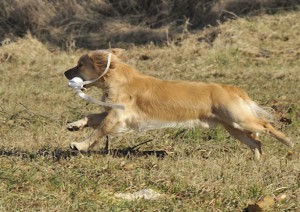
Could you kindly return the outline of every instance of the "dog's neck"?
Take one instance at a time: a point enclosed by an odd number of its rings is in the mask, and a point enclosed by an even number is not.
[[[115,68],[110,70],[109,71],[102,79],[97,85],[99,85],[97,87],[101,88],[103,91],[103,98],[106,101],[114,103],[114,102],[118,102],[118,98],[120,93],[121,92],[125,89],[126,85],[128,85],[136,79],[140,74],[136,69],[129,65],[121,62],[117,62],[119,63],[115,64]]]
[[[119,62],[115,64],[115,68],[110,70],[107,74],[103,77],[104,87],[108,87],[121,85],[126,83],[127,84],[129,83],[137,76],[141,74],[133,67],[127,64],[122,62]]]

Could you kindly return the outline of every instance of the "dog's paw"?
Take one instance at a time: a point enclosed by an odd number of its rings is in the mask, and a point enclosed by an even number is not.
[[[67,124],[67,129],[70,131],[77,131],[81,130],[87,125],[87,121],[84,119],[83,119]]]
[[[73,142],[69,144],[69,147],[73,150],[77,150],[78,152],[78,149],[76,145],[78,143]]]
[[[89,146],[88,146],[83,142],[78,142],[80,143],[76,142],[72,142],[70,143],[70,147],[72,150],[83,151],[87,151]]]

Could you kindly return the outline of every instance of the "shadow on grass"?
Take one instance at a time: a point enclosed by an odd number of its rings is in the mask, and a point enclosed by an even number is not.
[[[144,151],[136,150],[131,147],[124,149],[120,149],[100,150],[92,150],[84,152],[80,152],[76,150],[66,149],[59,149],[61,148],[53,149],[48,149],[44,148],[34,152],[23,151],[18,149],[6,149],[0,146],[0,156],[13,157],[19,157],[23,159],[28,159],[33,160],[39,158],[44,158],[51,159],[55,161],[65,160],[69,160],[70,158],[75,157],[82,155],[86,156],[99,155],[111,155],[114,157],[123,157],[127,158],[132,157],[140,157],[155,156],[160,158],[164,158],[167,154],[167,152],[163,150],[150,150]]]

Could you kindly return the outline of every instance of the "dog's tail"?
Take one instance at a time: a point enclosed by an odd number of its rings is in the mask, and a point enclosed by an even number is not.
[[[235,93],[243,103],[243,106],[247,108],[248,109],[247,111],[249,112],[257,118],[259,119],[263,119],[269,122],[274,122],[274,119],[272,114],[271,111],[267,111],[267,110],[261,107],[249,97],[247,93],[242,89],[234,86],[222,85],[224,89],[225,89],[229,92]]]
[[[259,121],[260,119],[261,124],[264,128],[266,133],[270,134],[272,136],[284,144],[288,146],[293,147],[294,145],[290,138],[289,138],[281,132],[275,129],[270,123],[270,122],[274,122],[274,115],[272,113],[261,107],[256,103],[253,101],[248,104],[248,105],[250,108],[255,117],[257,117]]]
[[[256,118],[265,120],[269,122],[273,123],[275,119],[274,118],[274,112],[272,108],[263,107],[259,106],[256,102],[252,101],[251,100],[248,104],[249,107],[253,114]]]

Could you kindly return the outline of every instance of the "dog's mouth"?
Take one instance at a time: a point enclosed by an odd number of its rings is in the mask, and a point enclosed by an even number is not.
[[[87,91],[87,88],[84,86],[83,86],[79,89],[82,91]]]
[[[73,78],[69,80],[68,85],[69,86],[75,89],[75,90],[79,90],[84,91],[88,89],[85,87],[84,80],[82,78],[78,77],[73,77]]]

